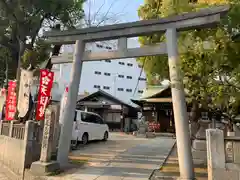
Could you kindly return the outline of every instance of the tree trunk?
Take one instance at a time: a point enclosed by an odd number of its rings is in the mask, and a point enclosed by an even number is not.
[[[228,132],[234,132],[232,120],[230,117],[228,120],[228,126],[227,124],[228,130]]]
[[[190,114],[190,121],[193,122],[198,122],[198,120],[200,116],[200,110],[198,102],[195,100],[193,100],[192,105],[191,111]]]
[[[21,71],[21,66],[22,62],[21,64],[21,58],[23,54],[25,49],[25,46],[24,41],[23,43],[20,39],[19,42],[19,47],[18,58],[17,63],[18,61],[17,66],[17,72],[16,76],[17,84],[19,84]]]

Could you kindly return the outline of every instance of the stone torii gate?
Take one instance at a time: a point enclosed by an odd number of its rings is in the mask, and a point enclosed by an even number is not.
[[[61,166],[68,162],[68,156],[72,132],[74,114],[78,92],[83,61],[87,61],[107,59],[129,58],[133,57],[159,55],[167,53],[168,57],[170,76],[172,95],[173,108],[174,114],[178,154],[180,173],[180,179],[189,180],[193,180],[195,178],[193,166],[188,121],[182,76],[180,71],[177,41],[177,31],[184,31],[192,29],[199,29],[213,27],[217,25],[220,21],[221,17],[225,15],[229,10],[229,6],[219,6],[214,8],[204,9],[197,12],[188,13],[176,16],[154,20],[148,20],[98,27],[93,27],[70,31],[55,31],[45,32],[44,36],[48,38],[49,42],[56,44],[75,44],[75,51],[73,56],[73,60],[69,60],[69,57],[53,58],[54,63],[62,63],[73,62],[68,96],[65,109],[63,116],[63,124],[60,137],[58,152],[58,160]],[[150,35],[154,33],[166,33],[166,46],[162,43],[158,45],[131,49],[127,49],[127,38],[141,36]],[[115,51],[105,52],[101,54],[85,52],[85,44],[89,42],[103,41],[117,39],[118,39],[119,48]]]

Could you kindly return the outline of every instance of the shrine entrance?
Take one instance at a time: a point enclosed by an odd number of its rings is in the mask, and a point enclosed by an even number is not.
[[[61,166],[67,163],[73,124],[74,114],[78,92],[82,66],[82,61],[90,61],[125,58],[160,55],[164,54],[168,55],[171,86],[173,108],[175,119],[175,124],[179,163],[180,175],[182,179],[195,179],[191,149],[187,112],[183,84],[183,80],[180,73],[178,49],[177,42],[177,32],[193,29],[199,29],[216,26],[220,21],[221,17],[225,15],[229,10],[229,6],[220,6],[212,8],[199,10],[198,12],[185,13],[185,14],[154,20],[148,20],[98,27],[94,27],[70,31],[58,31],[45,32],[44,36],[48,38],[51,43],[56,44],[75,44],[75,53],[69,56],[53,57],[52,62],[55,63],[67,63],[72,62],[71,83],[70,81],[69,91],[64,114],[63,117],[63,124],[60,137],[58,152],[58,160]],[[166,43],[161,43],[154,46],[146,46],[138,48],[128,49],[127,46],[127,38],[151,35],[155,33],[163,34],[166,33]],[[118,50],[101,53],[85,52],[85,44],[91,42],[112,40],[117,38],[118,42]]]

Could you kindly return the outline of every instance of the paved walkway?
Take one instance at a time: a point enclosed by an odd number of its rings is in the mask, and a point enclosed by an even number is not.
[[[10,180],[5,174],[3,170],[0,169],[0,180]]]
[[[91,144],[79,150],[72,153],[71,157],[77,159],[78,156],[80,160],[82,157],[89,162],[86,166],[78,169],[72,170],[60,176],[50,177],[47,179],[52,180],[61,180],[65,179],[72,180],[147,180],[152,173],[154,169],[158,169],[164,161],[169,153],[175,141],[174,139],[170,138],[166,138],[160,137],[153,139],[137,138],[132,136],[126,135],[113,134],[111,139],[107,143],[100,142],[95,144]]]
[[[4,174],[0,173],[0,180],[9,180]]]

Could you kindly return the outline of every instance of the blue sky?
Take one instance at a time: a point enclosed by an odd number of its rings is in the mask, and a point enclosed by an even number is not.
[[[107,12],[110,7],[111,10],[109,11],[109,15],[119,14],[121,15],[114,18],[118,18],[121,22],[129,22],[139,20],[137,13],[137,8],[138,10],[139,6],[143,4],[144,0],[87,0],[87,2],[84,7],[86,15],[87,14],[89,13],[89,6],[90,8],[91,6],[90,11],[93,14],[97,12],[98,12],[99,8],[101,7],[100,13],[103,14]]]

